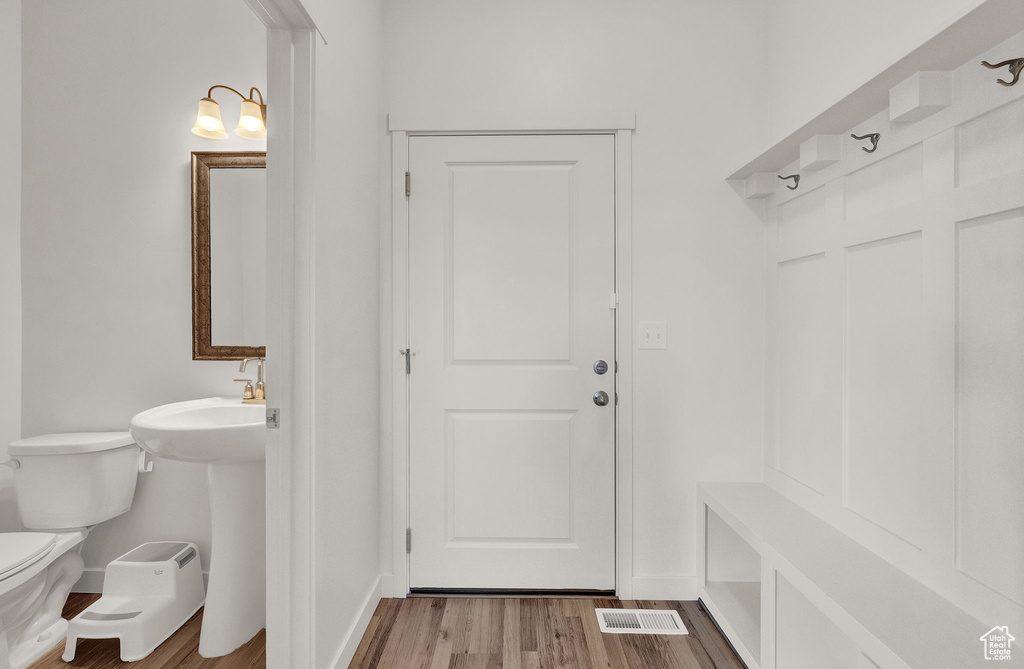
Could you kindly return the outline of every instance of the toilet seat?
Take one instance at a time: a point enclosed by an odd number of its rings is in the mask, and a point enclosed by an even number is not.
[[[55,533],[39,532],[18,532],[16,533],[0,533],[0,581],[19,572],[26,567],[41,559],[52,551],[57,542],[58,537]]]

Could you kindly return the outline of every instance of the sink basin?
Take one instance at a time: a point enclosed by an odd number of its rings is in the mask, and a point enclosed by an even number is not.
[[[236,463],[261,461],[265,459],[265,404],[244,404],[237,398],[207,398],[163,405],[140,413],[131,419],[130,430],[137,443],[150,453],[161,458],[196,463]]]
[[[265,404],[244,404],[237,398],[209,398],[163,405],[138,414],[130,420],[130,433],[144,450],[159,458],[206,465],[211,517],[211,551],[207,558],[209,577],[198,653],[204,657],[216,657],[228,654],[247,642],[265,626],[266,592],[265,526],[265,445],[266,439]]]

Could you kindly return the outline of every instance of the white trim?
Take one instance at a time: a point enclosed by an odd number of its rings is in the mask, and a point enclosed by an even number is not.
[[[300,0],[243,0],[250,9],[268,30],[319,30]]]
[[[550,112],[534,114],[497,110],[492,112],[480,113],[475,112],[459,113],[446,112],[440,115],[417,113],[388,113],[387,118],[387,129],[392,132],[400,131],[410,134],[469,134],[473,133],[490,134],[517,133],[529,134],[611,132],[636,129],[636,116],[634,112],[621,112],[591,113],[582,118],[577,114],[561,115]]]
[[[615,137],[615,205],[616,209],[615,272],[615,286],[618,303],[616,311],[616,361],[618,365],[616,380],[617,403],[616,409],[616,593],[624,600],[633,598],[635,586],[633,575],[632,533],[633,503],[633,375],[632,354],[633,348],[632,285],[632,130],[618,130]]]
[[[640,600],[696,600],[698,595],[698,576],[634,576],[632,580],[632,596],[626,598],[619,595],[621,599]]]
[[[382,287],[381,318],[382,355],[381,360],[382,395],[386,398],[382,405],[382,490],[390,490],[391,514],[382,511],[382,557],[390,553],[392,564],[382,566],[385,595],[404,599],[409,591],[408,555],[405,551],[405,532],[408,525],[408,387],[403,365],[397,364],[399,350],[407,348],[408,334],[408,203],[404,189],[405,174],[408,169],[408,136],[413,135],[452,134],[574,134],[597,133],[615,135],[616,288],[619,304],[616,313],[616,359],[619,364],[616,389],[619,394],[616,421],[616,594],[625,599],[633,597],[636,579],[632,576],[633,479],[632,464],[632,140],[635,114],[604,117],[603,124],[587,124],[585,119],[570,123],[553,119],[519,118],[504,112],[467,119],[447,115],[444,119],[413,119],[416,123],[388,114],[388,126],[391,136],[391,226],[382,226],[381,241]],[[695,584],[684,591],[696,593]],[[392,538],[389,547],[383,537]],[[417,128],[408,133],[403,127]]]
[[[274,391],[271,404],[281,409],[282,429],[268,432],[268,516],[268,622],[267,653],[269,666],[309,666],[314,655],[315,589],[312,467],[314,462],[313,325],[312,273],[313,269],[313,145],[315,36],[312,30],[270,30],[268,88],[275,102],[275,131],[268,136],[268,152],[275,157],[268,165],[268,249],[278,251],[268,255],[268,331],[267,346]]]
[[[407,323],[408,265],[408,209],[404,188],[404,175],[408,168],[408,137],[403,131],[392,132],[391,233],[389,250],[391,273],[390,290],[386,292],[390,297],[390,308],[382,311],[382,334],[390,332],[390,339],[383,348],[381,363],[387,383],[383,389],[391,398],[391,413],[385,417],[390,419],[390,445],[382,439],[383,460],[390,456],[392,467],[390,471],[382,468],[382,477],[391,477],[382,484],[392,491],[392,518],[389,524],[382,528],[382,535],[392,538],[391,597],[405,597],[409,590],[408,560],[405,550],[405,532],[408,525],[408,440],[407,425],[408,387],[403,365],[396,363],[399,350],[407,347],[408,335]],[[382,514],[382,519],[387,522],[387,517]]]
[[[267,431],[267,664],[272,667],[311,666],[314,655],[315,589],[312,465],[313,461],[313,304],[312,300],[313,242],[315,71],[315,27],[300,0],[246,0],[247,5],[267,29],[267,93],[274,105],[274,127],[268,138],[268,154],[274,155],[267,168],[268,253],[267,257],[268,371],[274,389],[271,405],[281,410],[282,429]]]
[[[374,613],[381,599],[382,589],[382,579],[379,575],[364,599],[361,607],[359,616],[354,620],[347,631],[333,660],[329,666],[335,669],[346,669],[351,662]]]

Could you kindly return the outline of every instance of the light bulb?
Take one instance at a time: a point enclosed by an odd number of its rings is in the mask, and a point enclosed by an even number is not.
[[[227,138],[228,134],[222,121],[218,103],[211,98],[202,98],[199,103],[197,118],[195,124],[192,129],[193,133],[199,136],[212,139],[222,139]]]
[[[250,99],[242,101],[239,122],[235,132],[240,137],[247,139],[262,139],[266,137],[267,131],[263,118],[262,106]]]

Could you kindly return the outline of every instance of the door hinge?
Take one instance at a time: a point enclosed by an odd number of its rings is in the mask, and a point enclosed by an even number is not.
[[[405,357],[405,371],[407,375],[411,373],[411,358],[416,354],[409,349],[402,349],[398,352]]]
[[[411,528],[407,528],[406,533],[406,552],[411,554],[411,537],[412,535]]]
[[[613,292],[609,294],[609,309],[616,309],[618,304],[618,300],[617,293]]]
[[[268,408],[266,411],[266,427],[269,429],[280,429],[280,408]]]
[[[411,177],[410,172],[406,171],[405,174],[405,194],[408,198],[411,194]]]

